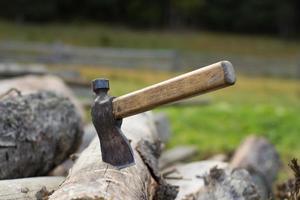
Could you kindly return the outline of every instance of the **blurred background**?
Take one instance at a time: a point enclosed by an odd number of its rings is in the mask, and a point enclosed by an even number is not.
[[[230,154],[247,135],[253,134],[265,136],[275,145],[285,163],[291,159],[300,155],[299,135],[300,131],[300,39],[300,2],[295,0],[278,1],[280,0],[246,0],[242,1],[226,0],[111,0],[12,0],[8,1],[0,1],[0,75],[2,79],[28,74],[55,74],[67,82],[84,105],[86,105],[87,121],[89,121],[89,106],[94,96],[89,88],[90,80],[99,77],[110,78],[111,95],[120,95],[166,79],[181,73],[223,60],[228,60],[232,62],[237,73],[237,82],[235,86],[204,95],[191,100],[157,109],[166,113],[170,120],[172,135],[167,148],[185,144],[197,146],[198,153],[195,159],[204,159],[219,153]]]

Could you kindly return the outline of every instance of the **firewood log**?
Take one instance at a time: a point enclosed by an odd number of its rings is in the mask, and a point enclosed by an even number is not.
[[[84,127],[84,132],[80,145],[75,153],[70,156],[69,158],[49,172],[49,175],[52,176],[67,176],[68,174],[69,169],[73,166],[75,161],[85,148],[90,144],[93,139],[97,134],[93,124],[89,124]]]
[[[230,165],[233,168],[242,168],[247,169],[250,173],[255,183],[258,187],[260,192],[263,199],[268,199],[272,191],[272,185],[276,178],[281,166],[281,163],[279,155],[275,148],[266,138],[254,136],[250,136],[245,139],[235,152],[235,153],[231,160]]]
[[[81,119],[76,110],[74,105],[66,98],[60,95],[55,94],[51,92],[39,92],[26,95],[17,96],[0,99],[0,179],[8,179],[44,175],[48,173],[53,167],[59,164],[71,154],[75,151],[81,139],[82,133],[82,128]]]
[[[122,131],[130,141],[133,148],[135,160],[135,165],[119,170],[101,161],[100,141],[96,137],[89,146],[82,153],[74,165],[65,181],[58,190],[57,190],[50,196],[50,200],[90,199],[88,200],[99,199],[115,199],[113,200],[124,199],[136,200],[145,199],[152,199],[156,194],[158,199],[167,199],[166,194],[170,194],[176,197],[177,191],[176,187],[165,185],[159,174],[157,160],[159,153],[159,149],[160,145],[154,124],[152,115],[148,113],[144,113],[124,119],[122,126]],[[158,197],[161,195],[165,197]]]
[[[163,174],[168,183],[179,186],[178,200],[215,200],[220,199],[233,200],[237,199],[242,200],[248,200],[271,199],[272,185],[280,167],[280,161],[279,156],[276,150],[265,138],[250,136],[242,143],[235,153],[229,164],[223,162],[210,160],[174,166],[164,170]]]
[[[19,90],[23,95],[37,92],[42,90],[55,92],[57,94],[62,95],[69,98],[72,103],[74,104],[77,111],[83,119],[84,117],[84,110],[82,106],[71,90],[64,82],[61,78],[51,75],[40,76],[30,75],[26,75],[28,76],[14,77],[16,78],[6,79],[0,80],[0,95],[1,97],[3,93],[4,94],[6,95],[3,97],[16,96],[16,93],[12,92],[6,94],[5,93],[11,89],[13,88]]]
[[[0,183],[0,200],[31,200],[42,199],[51,193],[58,188],[65,178],[63,177],[35,177],[31,178],[14,179],[6,180],[1,180]]]
[[[228,164],[218,161],[201,161],[177,166],[170,168],[170,171],[165,171],[164,176],[167,182],[173,185],[179,185],[179,191],[178,195],[176,199],[179,200],[244,200],[261,200],[257,189],[252,181],[251,177],[247,171],[242,169],[238,170],[233,170],[228,168]]]

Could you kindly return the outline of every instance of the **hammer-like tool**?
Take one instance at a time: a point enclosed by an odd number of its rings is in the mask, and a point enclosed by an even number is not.
[[[96,94],[96,98],[92,107],[92,120],[99,137],[103,161],[112,165],[120,169],[134,164],[134,156],[129,142],[120,129],[122,121],[122,118],[126,117],[147,111],[157,106],[172,102],[225,87],[235,84],[235,75],[233,67],[229,61],[222,61],[217,63],[216,63],[173,78],[145,88],[116,98],[109,96],[107,93],[109,89],[109,81],[106,79],[97,79],[92,82],[92,86],[93,90]]]

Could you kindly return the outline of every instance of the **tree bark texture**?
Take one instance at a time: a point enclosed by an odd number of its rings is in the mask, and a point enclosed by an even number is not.
[[[75,151],[80,142],[83,131],[81,119],[76,110],[74,105],[66,98],[60,95],[55,94],[51,92],[40,92],[22,96],[16,96],[3,99],[0,103],[0,179],[8,179],[24,177],[44,175],[55,166],[59,164],[66,159],[69,155]]]
[[[263,199],[268,199],[272,191],[272,186],[276,178],[281,166],[281,163],[279,155],[275,148],[266,138],[254,136],[248,136],[245,140],[238,148],[235,153],[229,165],[233,168],[242,168],[247,169],[250,173],[254,181],[258,187],[260,192]]]
[[[55,92],[57,94],[62,95],[69,98],[71,102],[75,105],[77,111],[83,119],[84,117],[84,110],[82,106],[75,96],[74,95],[70,88],[65,84],[63,80],[58,77],[52,75],[38,76],[33,75],[29,75],[27,76],[23,76],[10,79],[5,79],[0,81],[0,96],[5,93],[9,90],[13,88],[14,88],[20,91],[23,95],[37,92],[42,90]],[[12,93],[7,94],[6,97],[12,96],[16,96],[16,93],[10,92]]]
[[[227,163],[216,161],[201,161],[197,162],[181,165],[170,168],[170,172],[166,171],[164,176],[168,183],[179,186],[179,192],[176,199],[179,200],[259,200],[261,199],[257,190],[249,174],[246,170],[241,169],[237,170],[233,170],[229,168]]]
[[[85,148],[87,148],[91,142],[97,134],[93,124],[90,123],[84,127],[84,132],[80,145],[75,153],[62,163],[54,168],[48,175],[53,176],[67,176],[68,174],[68,172],[74,164],[75,161]]]

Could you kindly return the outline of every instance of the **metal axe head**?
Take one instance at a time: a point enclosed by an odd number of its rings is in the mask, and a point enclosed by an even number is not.
[[[127,167],[134,164],[133,152],[129,142],[123,134],[121,130],[122,119],[115,119],[113,115],[112,100],[114,98],[108,95],[109,85],[109,81],[106,79],[97,79],[92,82],[92,88],[96,95],[96,98],[92,106],[91,110],[92,120],[98,135],[100,142],[101,152],[103,161],[117,167],[119,169]]]
[[[227,61],[223,61],[186,73],[170,79],[147,87],[113,99],[112,97],[108,96],[109,84],[108,80],[104,79],[98,79],[93,81],[92,85],[97,97],[92,108],[92,114],[93,122],[98,134],[100,141],[103,161],[111,164],[119,168],[125,167],[133,163],[134,163],[133,153],[130,145],[127,139],[122,133],[120,129],[121,124],[121,120],[115,120],[117,119],[126,117],[150,110],[158,106],[215,90],[233,85],[235,82],[235,75],[233,67],[231,63]]]

